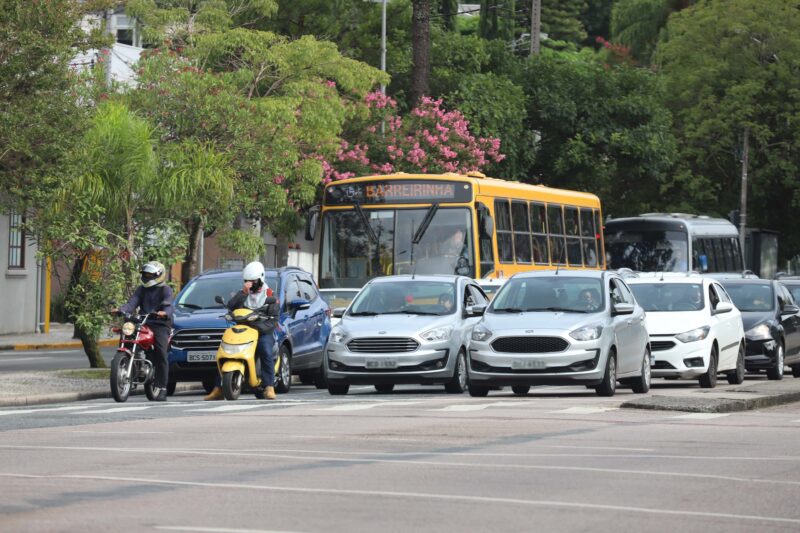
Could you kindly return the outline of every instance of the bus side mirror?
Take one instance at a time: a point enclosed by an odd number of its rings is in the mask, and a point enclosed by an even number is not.
[[[701,272],[707,272],[708,270],[708,260],[707,255],[703,254],[699,256],[699,258],[700,268]]]
[[[309,211],[307,216],[305,232],[305,239],[308,241],[313,241],[316,234],[319,216],[319,206],[313,206]]]

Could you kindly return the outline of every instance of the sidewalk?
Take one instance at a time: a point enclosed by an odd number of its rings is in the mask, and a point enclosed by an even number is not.
[[[73,332],[73,324],[67,324],[51,323],[49,333],[34,333],[22,334],[0,335],[0,351],[7,350],[30,350],[74,348],[79,349],[83,347],[79,340],[72,338]],[[99,346],[115,346],[117,341],[116,337],[103,336],[99,341]]]

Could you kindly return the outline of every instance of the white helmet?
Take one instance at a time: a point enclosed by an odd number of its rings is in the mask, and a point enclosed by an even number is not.
[[[255,261],[246,265],[242,272],[242,276],[244,281],[250,281],[261,280],[262,284],[265,280],[265,269],[262,263],[257,261]]]
[[[141,267],[140,271],[142,286],[146,288],[165,283],[166,273],[164,265],[156,261],[151,261]]]

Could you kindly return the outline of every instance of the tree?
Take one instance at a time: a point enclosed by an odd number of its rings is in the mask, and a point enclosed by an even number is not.
[[[619,0],[613,5],[611,17],[611,40],[630,48],[633,57],[642,64],[647,65],[651,63],[656,46],[659,40],[664,38],[664,30],[670,15],[694,4],[697,0]]]
[[[550,39],[567,41],[573,43],[580,43],[586,39],[587,35],[581,20],[581,14],[585,9],[585,0],[544,0],[542,4],[541,11],[542,31],[548,34]]]
[[[510,42],[514,38],[515,30],[515,12],[513,0],[482,0],[480,6],[480,19],[478,32],[479,36],[485,39],[500,39],[506,42]]]
[[[667,24],[665,41],[657,47],[656,60],[666,82],[666,100],[675,117],[675,131],[679,140],[682,169],[670,191],[700,212],[715,212],[722,215],[739,205],[742,146],[745,130],[749,130],[750,150],[748,222],[752,225],[781,231],[781,256],[787,258],[800,252],[800,233],[793,222],[794,213],[800,204],[800,131],[798,127],[800,100],[800,38],[796,32],[800,19],[796,2],[785,0],[766,3],[737,0],[724,1],[714,0],[700,3],[672,15]],[[688,194],[681,192],[683,183],[693,187]]]
[[[429,94],[430,58],[430,0],[412,0],[413,11],[412,16],[412,62],[410,92],[410,101],[412,105],[418,104],[424,96]]]

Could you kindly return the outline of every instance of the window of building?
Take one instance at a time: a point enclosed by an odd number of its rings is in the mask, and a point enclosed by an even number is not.
[[[25,269],[25,236],[23,227],[24,221],[24,217],[20,214],[12,211],[9,217],[9,234],[8,257],[8,269]]]

